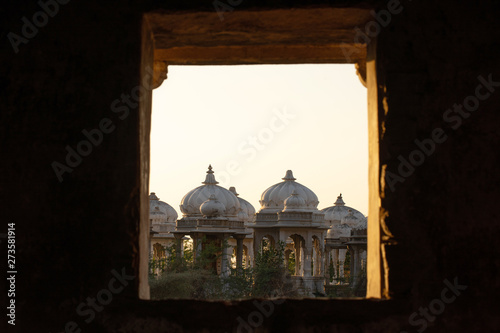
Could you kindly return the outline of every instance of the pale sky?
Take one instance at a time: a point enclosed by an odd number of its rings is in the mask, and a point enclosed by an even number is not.
[[[367,99],[366,92],[355,73],[354,65],[337,65],[252,65],[230,66],[169,66],[168,79],[153,92],[153,112],[152,119],[150,192],[155,192],[159,198],[174,207],[181,218],[179,205],[184,195],[204,181],[208,165],[211,164],[219,185],[227,188],[235,186],[240,196],[250,202],[258,212],[260,196],[268,187],[281,181],[288,169],[292,170],[296,181],[310,188],[319,198],[319,210],[332,205],[341,192],[345,203],[367,215],[368,211],[368,166]]]

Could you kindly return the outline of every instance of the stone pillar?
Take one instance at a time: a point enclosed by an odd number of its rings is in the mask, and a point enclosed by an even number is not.
[[[195,262],[198,260],[201,255],[202,247],[202,235],[197,233],[196,233],[192,235],[193,241],[193,246],[194,258],[193,258]]]
[[[230,266],[228,260],[231,256],[230,252],[229,251],[232,251],[232,248],[228,246],[229,247],[224,247],[227,242],[227,237],[223,237],[221,245],[222,245],[221,260],[221,269],[220,274],[223,278],[224,277],[228,276],[230,271]],[[229,256],[228,253],[228,251],[229,252]]]
[[[305,238],[305,242],[303,250],[304,250],[303,274],[303,277],[311,277],[312,274],[311,269],[312,256],[313,252],[312,250],[313,246],[313,241],[312,236],[309,231],[307,234]]]
[[[316,244],[315,249],[316,262],[314,267],[315,269],[315,275],[318,276],[323,276],[324,274],[324,268],[323,243],[318,239]]]
[[[366,249],[363,249],[361,252],[360,259],[361,265],[360,267],[366,271],[366,261],[367,257],[366,256],[367,254]]]
[[[253,246],[247,246],[247,254],[248,258],[247,263],[247,268],[253,267],[254,254],[254,250]],[[253,242],[250,244],[251,245]]]
[[[337,266],[339,259],[339,249],[334,249],[333,252],[333,258],[332,258],[334,270],[334,278],[339,278],[339,275],[337,271]]]
[[[355,273],[355,249],[352,247],[354,246],[349,246],[349,248],[348,250],[350,254],[350,280],[353,281],[354,281]]]
[[[237,269],[241,269],[242,268],[243,258],[243,241],[245,237],[245,235],[237,235],[239,236],[234,236],[236,239],[237,244],[236,259],[236,265]]]
[[[356,283],[357,278],[359,273],[360,273],[361,267],[361,263],[360,248],[357,246],[353,246],[354,259],[353,266],[353,283]]]
[[[317,275],[318,267],[318,261],[317,250],[316,246],[313,245],[311,253],[311,259],[313,268],[312,269],[312,276],[316,276]]]
[[[345,249],[341,249],[339,252],[339,278],[343,278],[345,277],[344,272],[344,266],[346,254],[346,250]]]
[[[148,239],[148,247],[150,250],[150,256],[151,258],[154,257],[154,250],[152,244],[152,239],[153,237],[157,232],[153,230],[153,221],[154,220],[150,219],[150,231]]]
[[[303,275],[305,277],[311,277],[311,264],[312,248],[311,246],[307,247],[307,245],[304,249],[304,256]]]
[[[302,255],[300,240],[296,241],[298,242],[294,242],[295,254],[295,275],[301,275],[301,267],[303,263],[301,259],[301,255]]]
[[[325,259],[326,261],[325,254],[325,250],[324,246],[325,246],[324,240],[320,242],[319,247],[319,260],[320,264],[319,271],[319,276],[325,276],[325,272],[329,271],[327,270],[325,266]]]
[[[175,233],[174,236],[176,240],[176,257],[180,259],[182,257],[183,245],[183,239],[184,235]]]
[[[324,268],[325,266],[324,274],[326,281],[327,284],[331,283],[330,282],[330,260],[331,248],[325,248],[324,255]]]

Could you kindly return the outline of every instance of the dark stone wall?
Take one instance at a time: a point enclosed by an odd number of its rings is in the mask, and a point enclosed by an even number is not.
[[[393,190],[387,182],[381,194],[383,210],[387,215],[385,222],[397,245],[387,246],[387,259],[390,265],[389,284],[392,297],[409,300],[413,309],[428,305],[434,298],[441,298],[441,292],[445,286],[442,280],[458,278],[459,284],[469,286],[435,321],[436,331],[497,331],[499,323],[494,314],[500,307],[491,293],[499,284],[499,215],[495,206],[499,196],[500,175],[499,170],[500,155],[495,147],[499,145],[500,66],[498,62],[500,37],[497,16],[500,11],[500,4],[487,1],[453,3],[403,2],[405,9],[380,36],[378,43],[378,65],[381,73],[380,106],[381,125],[384,130],[381,140],[381,165],[398,176],[402,163],[400,157],[408,161],[417,157],[416,150],[423,152],[423,163],[401,181],[393,182]],[[426,153],[414,140],[428,143],[427,149],[432,149],[429,140],[435,131],[441,133],[432,153]],[[479,76],[497,82],[495,87],[485,88]],[[452,111],[465,103],[463,116]]]
[[[17,246],[16,260],[18,273],[16,282],[17,326],[26,325],[33,331],[62,331],[65,322],[71,319],[78,304],[104,287],[111,278],[112,269],[121,270],[123,266],[131,273],[136,251],[138,183],[138,109],[131,108],[127,117],[121,112],[113,112],[111,104],[123,94],[129,94],[140,80],[141,34],[141,9],[132,1],[87,2],[71,1],[64,5],[60,4],[59,9],[27,44],[19,44],[19,52],[15,53],[7,37],[8,31],[21,35],[24,15],[31,21],[34,14],[42,9],[38,4],[25,1],[8,4],[2,13],[2,51],[0,55],[1,101],[0,128],[2,157],[0,183],[2,233],[6,231],[6,223],[16,222]],[[86,139],[83,130],[91,131],[99,127],[104,118],[112,121],[100,144],[92,145],[92,152],[79,162],[75,160],[73,171],[62,174],[64,180],[60,183],[51,165],[54,161],[66,164],[67,147],[77,150],[78,144]],[[127,287],[119,296],[137,298],[136,287]],[[2,327],[7,324],[2,310]],[[6,299],[3,287],[1,300]],[[2,239],[2,254],[6,253]],[[3,257],[2,266],[7,262]]]
[[[23,15],[30,19],[40,8],[36,2],[15,1],[1,9],[2,45],[0,56],[0,152],[0,192],[2,232],[6,231],[6,224],[15,222],[17,239],[16,320],[18,331],[59,332],[72,320],[85,332],[236,332],[241,324],[239,317],[246,321],[260,307],[251,301],[226,303],[178,301],[150,302],[137,300],[138,282],[135,278],[89,323],[75,312],[80,303],[108,288],[114,270],[131,274],[137,271],[139,203],[139,108],[128,105],[128,115],[110,105],[130,92],[141,81],[141,16],[144,11],[154,9],[157,4],[132,1],[70,1],[15,53],[7,37],[8,32],[21,33]],[[499,308],[494,292],[500,285],[498,256],[500,230],[497,204],[499,200],[499,120],[500,90],[481,101],[477,110],[461,123],[443,121],[443,114],[456,103],[461,104],[467,96],[475,94],[479,75],[500,82],[499,9],[495,1],[402,1],[403,9],[378,36],[378,56],[381,163],[383,169],[397,175],[401,156],[405,159],[418,147],[413,140],[430,138],[434,129],[442,128],[447,136],[411,175],[394,184],[394,192],[386,181],[381,193],[383,214],[390,244],[386,246],[391,300],[308,301],[290,300],[273,305],[273,312],[255,332],[414,332],[422,325],[409,326],[408,319],[411,313],[441,297],[445,279],[468,287],[434,319],[428,321],[428,332],[500,331]],[[74,149],[85,137],[82,131],[96,129],[104,118],[110,119],[112,128],[71,173],[64,173],[61,183],[50,165],[55,161],[65,163],[67,145]],[[278,6],[308,5],[304,2],[282,4]],[[13,331],[2,317],[1,325]],[[2,239],[2,254],[7,252]]]

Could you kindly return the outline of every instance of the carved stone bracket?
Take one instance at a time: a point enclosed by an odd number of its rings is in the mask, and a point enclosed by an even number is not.
[[[168,67],[167,62],[161,61],[154,61],[153,68],[153,89],[155,89],[159,87],[167,77],[168,71]]]
[[[366,62],[365,60],[361,60],[356,63],[355,62],[356,73],[360,81],[364,87],[367,87],[366,80]]]

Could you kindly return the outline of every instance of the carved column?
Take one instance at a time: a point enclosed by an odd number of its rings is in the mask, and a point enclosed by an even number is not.
[[[338,279],[340,274],[337,271],[337,266],[339,259],[339,249],[334,249],[333,254],[333,259],[332,257],[334,272],[334,278],[337,279]]]
[[[343,278],[345,277],[344,272],[344,266],[346,254],[347,249],[341,249],[339,252],[339,278]]]
[[[324,274],[326,281],[327,284],[329,284],[330,280],[330,258],[331,248],[327,247],[325,247],[324,256],[324,265],[325,269],[324,270]]]
[[[182,234],[175,233],[174,236],[176,240],[176,256],[177,258],[181,258],[182,254],[183,246],[183,239],[184,235]]]
[[[237,245],[236,258],[236,266],[239,270],[240,269],[243,267],[243,241],[245,237],[245,235],[237,235],[233,237],[236,238]]]
[[[314,246],[313,244],[311,253],[312,269],[311,274],[312,276],[316,276],[317,274],[318,263],[317,256],[317,250],[315,244]]]
[[[295,256],[295,275],[301,275],[301,267],[303,263],[301,259],[302,254],[300,241],[297,237],[295,242],[294,240]]]
[[[193,258],[195,262],[198,260],[201,255],[202,247],[202,234],[198,233],[194,233],[190,236],[193,238],[193,250],[194,254]]]
[[[303,276],[306,277],[311,277],[311,263],[312,251],[312,247],[305,247],[304,250],[304,259]]]
[[[221,247],[222,245],[220,263],[221,265],[220,276],[225,277],[229,275],[230,271],[230,265],[229,261],[231,257],[232,249],[229,245],[226,248],[228,237],[229,239],[229,235],[225,234],[223,234],[221,238]]]

